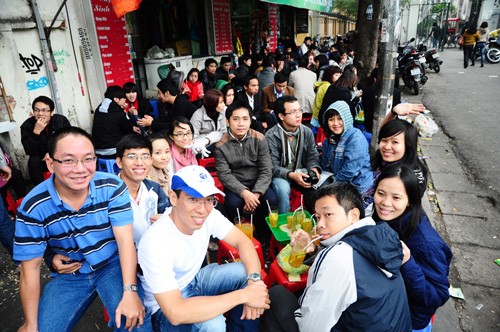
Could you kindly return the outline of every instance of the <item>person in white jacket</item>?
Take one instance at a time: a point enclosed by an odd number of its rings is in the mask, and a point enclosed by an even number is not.
[[[289,79],[288,86],[295,88],[295,96],[298,100],[302,108],[304,113],[312,113],[313,106],[315,97],[314,87],[317,80],[316,74],[312,70],[307,69],[308,63],[308,58],[304,56],[299,59],[299,68],[291,73],[290,74]]]

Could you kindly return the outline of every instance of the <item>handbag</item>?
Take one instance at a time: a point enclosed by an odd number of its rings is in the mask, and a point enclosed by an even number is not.
[[[464,44],[464,35],[460,35],[458,38],[458,42],[457,40],[458,45],[463,46]],[[468,31],[466,30],[465,29],[464,34]]]

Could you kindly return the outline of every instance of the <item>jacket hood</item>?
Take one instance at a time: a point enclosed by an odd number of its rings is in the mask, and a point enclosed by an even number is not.
[[[385,223],[381,223],[374,226],[363,227],[355,229],[345,235],[341,241],[350,245],[358,252],[380,269],[391,279],[396,277],[400,272],[403,256],[401,244],[397,234],[390,226]]]
[[[344,127],[344,133],[348,131],[349,129],[353,128],[353,118],[350,109],[349,105],[344,101],[336,101],[330,105],[324,113],[323,118],[323,123],[327,124],[328,120],[326,117],[328,110],[333,109],[337,111],[343,121]]]
[[[317,81],[315,84],[315,88],[318,88],[324,85],[331,85],[331,83],[327,81]]]

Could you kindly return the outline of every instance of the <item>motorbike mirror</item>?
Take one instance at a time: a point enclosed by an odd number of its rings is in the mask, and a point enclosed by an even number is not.
[[[415,40],[415,38],[411,38],[409,42],[414,42]]]

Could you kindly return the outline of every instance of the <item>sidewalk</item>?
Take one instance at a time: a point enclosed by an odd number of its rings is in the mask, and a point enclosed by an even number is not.
[[[450,246],[454,255],[449,277],[451,285],[462,289],[466,301],[450,298],[444,306],[437,311],[433,331],[500,331],[500,267],[494,263],[494,259],[500,258],[500,233],[499,210],[486,198],[487,194],[468,180],[467,171],[454,153],[451,141],[440,128],[439,132],[431,138],[419,138],[420,149],[424,160],[429,169],[429,184],[426,197],[423,201],[424,208],[429,216],[432,224]],[[406,96],[407,102],[421,103],[422,96]]]

